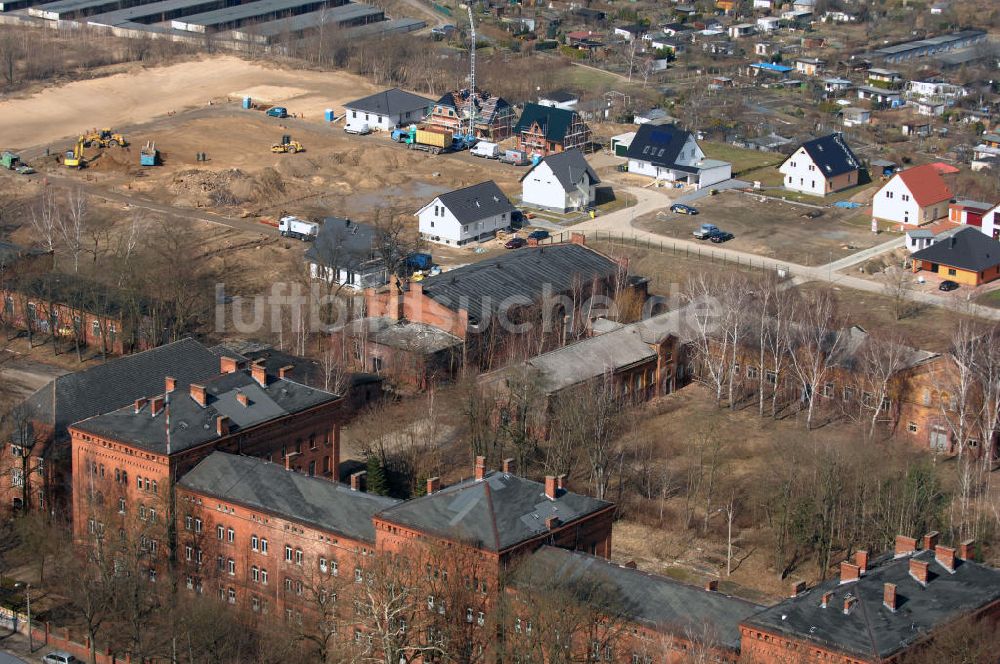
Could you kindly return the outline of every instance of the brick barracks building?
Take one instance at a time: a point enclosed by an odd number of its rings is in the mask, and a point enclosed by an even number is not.
[[[130,405],[85,419],[69,427],[72,443],[74,533],[78,539],[85,539],[89,531],[103,531],[106,517],[126,523],[127,515],[136,514],[141,522],[152,508],[165,516],[174,512],[171,488],[179,478],[216,450],[263,458],[308,475],[336,481],[339,468],[339,425],[342,402],[339,396],[288,380],[283,369],[277,375],[269,374],[263,364],[247,364],[227,355],[219,359],[216,376],[183,384],[168,375],[160,389],[136,398]]]

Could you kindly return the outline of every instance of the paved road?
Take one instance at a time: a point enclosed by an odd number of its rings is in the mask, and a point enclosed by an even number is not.
[[[743,189],[751,187],[752,183],[736,179],[729,179],[704,188],[687,193],[675,199],[673,202],[678,203],[687,204],[709,195],[710,195],[712,190],[724,191],[730,189]]]
[[[0,651],[0,664],[29,664],[21,659],[10,654]]]

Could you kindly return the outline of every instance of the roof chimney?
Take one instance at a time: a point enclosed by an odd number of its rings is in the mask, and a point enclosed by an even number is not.
[[[515,462],[514,458],[508,458],[503,460],[502,465],[502,469],[504,474],[514,474]]]
[[[933,550],[936,546],[938,542],[939,538],[939,531],[932,531],[924,535],[923,540],[923,549],[928,550]]]
[[[709,592],[716,592],[718,589],[718,579],[709,579],[705,584],[704,589]]]
[[[143,397],[136,400],[134,404],[134,411],[137,415],[148,402],[148,399]]]
[[[207,404],[207,397],[205,387],[203,386],[191,383],[190,386],[190,395],[200,406],[205,407]]]
[[[222,374],[230,374],[238,371],[239,365],[235,358],[227,357],[220,357],[220,370]]]
[[[557,496],[557,481],[555,476],[545,476],[545,496],[551,500],[555,500]]]
[[[584,233],[578,232],[573,232],[570,236],[570,243],[575,244],[582,245],[586,245],[586,237]]]
[[[290,379],[290,374],[294,369],[294,365],[285,365],[279,369],[279,379]]]
[[[158,415],[163,409],[164,403],[164,396],[156,396],[151,399],[151,415],[154,416]]]
[[[562,491],[566,490],[566,474],[562,474],[557,476],[556,480],[556,484],[557,490]]]
[[[910,559],[909,564],[909,575],[922,585],[926,586],[929,579],[929,565],[927,562],[915,559]]]
[[[958,556],[959,559],[967,561],[971,561],[975,559],[975,539],[970,539],[960,543],[959,547]]]
[[[895,557],[901,557],[912,554],[916,551],[916,539],[906,536],[898,535],[895,540]]]
[[[483,480],[485,476],[485,456],[477,456],[475,459],[475,479],[478,481]]]
[[[855,564],[859,569],[859,574],[864,575],[867,571],[869,555],[868,551],[864,550],[859,550],[855,552]]]
[[[267,378],[266,369],[262,361],[257,361],[251,367],[251,373],[254,380],[261,386],[267,388]]]
[[[216,425],[217,435],[221,436],[225,436],[229,434],[230,424],[229,417],[220,415],[216,419]]]
[[[840,565],[840,583],[842,584],[859,580],[860,576],[860,567],[844,560]]]
[[[165,379],[165,390],[167,393],[172,392],[176,389],[176,381],[173,377],[167,376]]]
[[[439,491],[441,487],[440,484],[440,477],[433,477],[427,479],[426,488],[426,494],[430,495]]]
[[[806,590],[807,585],[805,581],[796,581],[791,586],[791,592],[790,597],[795,597],[797,596]]]
[[[551,516],[546,518],[545,523],[547,530],[553,530],[558,527],[561,523],[561,519],[556,516]]]
[[[956,568],[956,551],[954,548],[940,545],[935,546],[935,560],[951,573],[954,573]]]
[[[241,391],[236,394],[236,399],[238,403],[245,407],[249,407],[249,399],[247,395]]]
[[[359,471],[351,474],[350,479],[351,490],[356,491],[365,491],[365,486],[367,471]]]
[[[855,605],[857,600],[854,596],[849,594],[844,598],[843,613],[848,616]]]
[[[897,608],[897,604],[896,585],[892,583],[884,583],[883,602],[884,606],[894,613]]]
[[[828,591],[822,594],[820,607],[826,609],[829,605],[833,595],[833,593]]]

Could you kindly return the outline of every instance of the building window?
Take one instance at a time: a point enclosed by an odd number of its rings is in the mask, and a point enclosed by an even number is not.
[[[236,565],[235,560],[230,558],[227,561],[228,574],[231,576],[234,576],[236,572]]]
[[[432,595],[428,595],[427,600],[427,608],[432,611],[434,610],[435,600],[434,596]]]
[[[120,514],[124,514],[126,510],[126,502],[124,498],[120,498],[119,501],[119,512]]]
[[[918,433],[919,428],[918,427],[917,423],[913,421],[909,421],[911,422],[908,422],[907,428],[910,433]]]
[[[776,385],[777,381],[777,373],[773,371],[767,371],[765,376],[767,382],[771,385]]]
[[[201,533],[202,531],[202,521],[199,517],[194,519],[195,532],[197,533]]]
[[[320,572],[324,574],[328,572],[328,567],[326,558],[321,557],[319,560],[319,568]]]
[[[228,592],[228,603],[233,604],[237,603],[236,602],[236,593],[234,589],[229,587]]]
[[[339,566],[337,561],[331,559],[330,564],[330,573],[334,576],[339,576]]]
[[[363,578],[362,570],[359,568],[355,568],[354,573],[354,582],[359,584],[362,582]]]
[[[304,589],[303,583],[301,580],[297,580],[296,583],[295,589],[296,595],[300,595],[300,597],[303,593],[303,587]]]
[[[260,581],[262,585],[267,585],[268,581],[268,571],[264,568],[260,568]]]
[[[225,568],[225,559],[221,556],[217,556],[217,568],[220,572],[224,570]]]
[[[229,528],[227,532],[227,538],[229,543],[234,543],[235,539],[235,532],[233,528]]]
[[[251,601],[252,609],[255,613],[260,611],[260,599],[256,596],[252,596]]]
[[[260,579],[259,568],[256,566],[251,566],[251,577],[253,582],[257,583]]]
[[[957,273],[956,269],[952,268],[948,268],[947,274],[950,276],[955,276],[958,274]]]
[[[196,552],[196,562],[199,566],[202,564],[203,560],[203,551],[199,548]]]
[[[185,519],[185,530],[191,531],[193,527],[193,518],[190,516],[186,516]]]
[[[224,539],[225,533],[225,529],[222,525],[218,525],[217,528],[217,539],[221,541],[222,540]]]
[[[268,540],[265,538],[261,538],[260,543],[260,552],[265,556],[268,552]]]
[[[189,545],[185,546],[185,559],[190,562],[193,558],[193,547]]]
[[[467,608],[466,615],[466,622],[468,623],[472,623],[473,621],[474,613],[472,608]]]
[[[285,562],[292,562],[293,558],[293,548],[289,545],[285,545]]]
[[[295,564],[301,566],[303,563],[303,551],[300,549],[295,549]]]
[[[287,577],[284,580],[284,588],[286,592],[290,592],[292,589],[292,579],[291,579]]]
[[[259,550],[259,540],[257,536],[256,535],[252,535],[251,540],[251,549],[255,552]]]

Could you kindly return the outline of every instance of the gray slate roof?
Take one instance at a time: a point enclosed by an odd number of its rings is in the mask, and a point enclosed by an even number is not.
[[[860,169],[860,162],[847,144],[841,133],[837,132],[805,142],[801,146],[806,152],[823,175],[828,178]]]
[[[379,511],[398,503],[395,499],[351,490],[349,486],[322,478],[310,477],[258,458],[236,455],[217,451],[212,453],[181,478],[179,484],[186,488],[240,504],[253,509],[260,509],[281,517],[314,526],[362,541],[374,542],[375,538],[372,516]]]
[[[763,611],[745,622],[748,626],[797,637],[852,656],[886,658],[926,635],[929,631],[1000,599],[1000,571],[971,561],[957,561],[956,571],[952,573],[935,561],[934,552],[927,550],[895,560],[891,554],[878,558],[859,581],[840,584],[838,579],[833,579]],[[929,563],[930,579],[925,588],[909,575],[910,557]],[[894,613],[883,605],[884,583],[895,583],[898,606]],[[849,593],[859,601],[847,616],[843,613],[844,599]],[[821,595],[829,591],[834,593],[828,608],[821,608]]]
[[[434,104],[433,100],[403,91],[398,88],[393,88],[345,104],[345,108],[383,115],[396,115],[416,110],[427,110]]]
[[[500,552],[546,533],[546,519],[551,516],[559,517],[564,525],[612,506],[610,503],[563,490],[553,501],[544,495],[544,484],[514,475],[491,471],[481,481],[468,480],[423,497],[401,503],[382,512],[379,516],[388,521],[457,541],[468,543],[490,551]]]
[[[198,382],[220,373],[220,355],[193,339],[183,339],[150,350],[114,359],[88,369],[58,377],[29,397],[25,402],[35,419],[53,426],[57,441],[68,436],[67,427],[75,422],[117,409],[140,398],[163,393],[166,376],[172,376],[180,383]]]
[[[547,164],[566,192],[572,192],[576,190],[577,184],[585,172],[590,180],[589,184],[598,184],[600,180],[579,149],[574,148],[566,151],[547,156],[529,170],[521,179],[522,181],[543,163]]]
[[[498,311],[507,298],[520,298],[521,305],[540,300],[548,285],[549,293],[566,293],[577,284],[586,284],[596,278],[609,278],[617,273],[618,265],[611,259],[584,246],[573,244],[559,244],[534,247],[526,247],[426,278],[421,283],[424,294],[452,310],[467,308],[472,323],[479,323]]]
[[[651,163],[658,166],[674,166],[677,158],[691,134],[672,124],[661,125],[645,123],[639,126],[626,154],[627,158]]]
[[[538,578],[550,579],[557,584],[567,584],[571,589],[574,582],[599,583],[608,591],[601,595],[621,603],[611,607],[624,617],[650,627],[683,635],[689,630],[697,634],[708,633],[721,645],[729,649],[738,651],[740,646],[739,623],[764,608],[748,601],[619,565],[608,560],[581,552],[545,546],[531,555],[525,562],[525,579]]]
[[[460,349],[462,340],[448,332],[427,324],[417,322],[396,320],[385,317],[368,317],[353,321],[345,326],[345,333],[352,337],[360,337],[377,344],[402,350],[431,354],[450,349]]]
[[[442,194],[436,198],[463,224],[466,224],[495,216],[504,213],[512,213],[515,208],[493,180],[489,180],[481,183]]]
[[[305,258],[320,265],[358,272],[367,272],[383,269],[384,262],[379,252],[378,230],[375,226],[336,217],[325,217],[317,235],[305,253]],[[371,286],[383,285],[378,283]]]
[[[237,432],[337,399],[336,395],[269,374],[267,387],[260,386],[246,369],[229,374],[223,374],[199,383],[205,387],[207,400],[204,408],[190,396],[190,386],[177,382],[175,390],[170,393],[169,411],[170,427],[170,453],[175,454],[218,438],[216,422],[218,416],[229,417],[230,432]],[[167,434],[164,411],[152,416],[151,407],[148,403],[137,414],[131,405],[78,422],[75,426],[81,430],[137,446],[158,454],[167,454]],[[248,397],[248,405],[244,406],[236,400],[240,392]],[[154,392],[140,396],[151,397],[163,394],[163,383]]]
[[[965,228],[951,236],[914,253],[911,259],[941,264],[975,272],[983,271],[1000,264],[1000,242],[989,237],[976,228]]]

